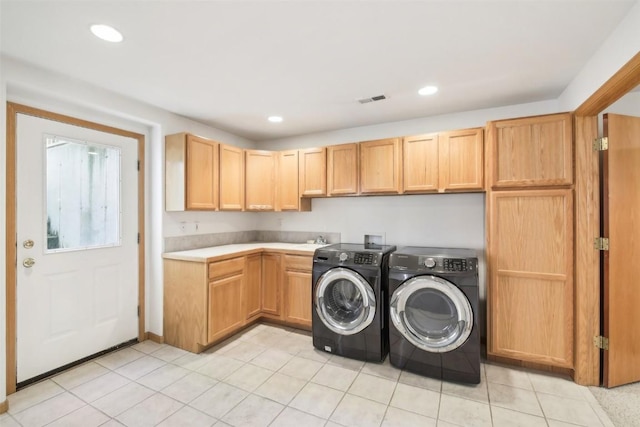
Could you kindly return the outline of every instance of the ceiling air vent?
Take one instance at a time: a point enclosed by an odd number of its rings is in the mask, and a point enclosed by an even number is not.
[[[379,101],[386,99],[386,97],[383,93],[382,95],[379,95],[371,97],[358,99],[358,101],[360,104],[364,104],[372,102]]]

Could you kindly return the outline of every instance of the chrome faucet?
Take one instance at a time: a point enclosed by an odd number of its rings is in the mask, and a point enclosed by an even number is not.
[[[320,235],[316,238],[315,243],[316,244],[327,244],[327,242],[325,238],[321,235]]]

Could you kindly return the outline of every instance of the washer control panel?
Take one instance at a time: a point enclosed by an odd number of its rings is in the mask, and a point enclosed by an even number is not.
[[[354,264],[359,264],[372,265],[377,264],[377,259],[374,253],[360,253],[356,252],[354,255]]]

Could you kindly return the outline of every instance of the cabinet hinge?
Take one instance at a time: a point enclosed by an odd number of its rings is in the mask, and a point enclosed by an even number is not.
[[[137,236],[137,242],[139,245],[140,241],[140,233],[138,233]]]
[[[609,350],[609,339],[605,337],[601,336],[595,336],[594,339],[594,346],[601,349],[605,350]]]
[[[140,317],[140,307],[138,304],[137,309],[137,316]]]
[[[609,249],[609,238],[599,237],[594,239],[594,248],[597,250],[604,251],[608,251]]]
[[[600,137],[602,138],[598,138],[594,139],[593,144],[593,151],[603,151],[608,150],[608,138],[606,137]]]
[[[138,159],[137,164],[137,170],[140,171],[140,162]]]

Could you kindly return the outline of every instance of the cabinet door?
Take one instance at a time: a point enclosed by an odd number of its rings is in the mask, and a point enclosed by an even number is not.
[[[404,192],[411,193],[437,191],[438,187],[439,171],[438,172],[439,163],[438,159],[439,153],[438,138],[438,134],[428,134],[403,138],[403,186]]]
[[[483,179],[484,159],[483,128],[476,128],[442,133],[438,133],[439,147],[439,188],[445,190],[481,190],[484,185]]]
[[[243,273],[215,280],[209,283],[208,332],[208,342],[212,342],[239,328],[243,325],[245,318],[242,308]]]
[[[220,144],[220,164],[219,169],[220,191],[219,198],[220,210],[234,210],[239,211],[244,209],[244,174],[244,154],[242,149],[227,145]]]
[[[328,195],[349,195],[358,193],[358,144],[354,143],[337,145],[327,147],[327,179]]]
[[[299,168],[298,153],[297,149],[288,151],[279,152],[278,173],[277,186],[278,210],[291,210],[295,211],[299,210],[300,204],[300,198],[298,184]]]
[[[268,210],[275,210],[275,187],[276,165],[276,158],[274,152],[258,150],[245,150],[245,164],[246,168],[245,179],[246,186],[245,191],[245,206],[247,210],[257,210],[261,211]]]
[[[186,210],[216,210],[218,207],[218,143],[214,141],[202,138],[192,135],[187,135],[186,148]]]
[[[572,122],[570,113],[559,114],[490,122],[487,127],[490,158],[491,183],[492,187],[553,186],[573,184],[572,139]]]
[[[311,326],[312,288],[312,277],[311,273],[295,271],[285,271],[285,293],[286,297],[285,308],[285,320],[294,323],[309,327]]]
[[[573,311],[573,210],[572,189],[560,190],[518,191],[493,192],[490,199],[489,220],[489,253],[490,279],[488,287],[488,310],[489,316],[488,353],[492,355],[568,368],[573,367]]]
[[[327,189],[327,173],[326,150],[323,146],[322,148],[312,148],[299,150],[299,183],[301,196],[322,196],[326,195]]]
[[[402,168],[401,145],[401,140],[397,138],[363,142],[359,143],[360,159],[360,192],[364,194],[369,193],[401,193],[401,172]]]
[[[260,314],[261,309],[262,273],[262,255],[260,254],[252,255],[246,257],[246,270],[245,275],[243,299],[245,319],[249,320]]]
[[[267,253],[262,254],[262,289],[261,308],[263,313],[271,316],[280,317],[282,313],[281,308],[281,294],[282,282],[281,257],[279,254]]]

